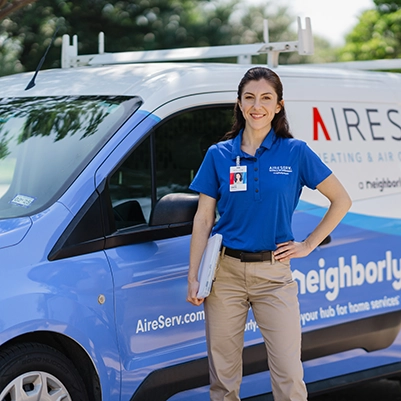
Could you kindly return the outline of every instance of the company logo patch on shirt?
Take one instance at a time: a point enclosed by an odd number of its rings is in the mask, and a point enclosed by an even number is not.
[[[275,174],[290,175],[288,174],[292,173],[292,167],[290,166],[270,166],[269,168],[269,172]]]

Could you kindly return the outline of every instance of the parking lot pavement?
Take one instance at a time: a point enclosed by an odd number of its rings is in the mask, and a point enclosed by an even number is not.
[[[393,380],[383,379],[381,380],[368,382],[357,385],[346,389],[335,391],[317,396],[310,396],[309,401],[401,401],[401,385],[399,380]]]
[[[315,395],[310,395],[308,398],[309,401],[401,401],[401,384],[399,380],[380,379],[380,380],[366,382],[350,387],[345,388],[341,390],[333,391],[325,394]],[[258,396],[247,399],[247,401],[273,401],[273,397],[270,395]]]

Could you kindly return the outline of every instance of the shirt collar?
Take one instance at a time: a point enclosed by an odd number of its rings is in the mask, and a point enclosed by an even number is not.
[[[243,129],[241,129],[238,135],[233,139],[232,158],[233,159],[235,160],[237,156],[244,157],[244,158],[248,157],[252,157],[241,150],[241,146],[243,134]],[[272,127],[268,134],[263,141],[260,146],[262,148],[270,149],[275,141],[277,137],[273,128]]]

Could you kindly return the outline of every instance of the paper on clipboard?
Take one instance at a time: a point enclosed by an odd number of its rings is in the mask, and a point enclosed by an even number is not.
[[[200,264],[199,271],[198,279],[200,284],[199,289],[197,294],[197,298],[205,298],[210,294],[211,288],[215,273],[219,257],[220,250],[222,241],[222,235],[217,233],[210,237],[209,239]]]

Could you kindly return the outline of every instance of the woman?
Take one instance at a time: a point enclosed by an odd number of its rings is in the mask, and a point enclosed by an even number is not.
[[[276,73],[265,67],[255,67],[248,71],[239,84],[234,126],[218,144],[211,146],[190,188],[200,193],[191,242],[187,300],[197,306],[204,302],[210,378],[210,395],[212,401],[238,401],[242,372],[242,352],[248,308],[251,306],[266,345],[273,393],[275,401],[305,401],[307,397],[300,358],[301,334],[297,283],[293,281],[290,269],[290,260],[308,255],[322,242],[344,217],[351,204],[348,194],[330,170],[304,142],[294,139],[290,133],[284,107],[282,83]],[[314,231],[302,242],[295,242],[291,229],[291,220],[303,186],[318,190],[331,201],[328,211]],[[210,295],[205,299],[198,299],[198,268],[208,239],[212,230],[223,235],[223,246],[219,265]],[[247,175],[247,184],[239,188],[230,184],[230,175],[238,172]],[[216,203],[220,216],[215,226],[215,213]]]

